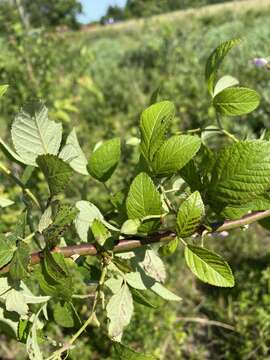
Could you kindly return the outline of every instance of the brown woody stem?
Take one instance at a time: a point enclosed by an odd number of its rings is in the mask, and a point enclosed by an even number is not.
[[[113,250],[115,252],[122,252],[129,251],[134,249],[145,245],[159,242],[164,243],[168,242],[176,237],[176,233],[172,231],[164,231],[145,238],[140,238],[128,239],[120,240],[115,246]],[[270,216],[270,209],[265,211],[257,212],[249,214],[240,219],[234,220],[225,221],[222,223],[216,223],[211,226],[213,232],[219,232],[226,231],[245,226]],[[94,244],[84,243],[84,244],[68,246],[59,248],[56,248],[52,251],[62,253],[67,259],[73,255],[95,256],[98,252]],[[39,264],[43,257],[43,252],[41,251],[32,254],[30,264],[33,265]],[[10,268],[9,264],[0,270],[0,274],[8,273]]]

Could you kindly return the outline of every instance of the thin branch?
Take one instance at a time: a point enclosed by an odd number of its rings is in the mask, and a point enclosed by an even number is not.
[[[145,238],[137,238],[120,240],[115,246],[113,250],[115,253],[129,251],[148,244],[162,242],[166,243],[172,240],[177,236],[175,232],[171,231],[164,231],[150,236]],[[243,218],[237,220],[233,220],[225,221],[221,223],[212,224],[211,228],[213,233],[218,232],[226,231],[245,226],[270,216],[270,208],[269,210],[258,212],[252,213],[243,217]],[[57,248],[51,251],[62,253],[64,257],[68,258],[74,255],[94,256],[98,254],[98,251],[94,244],[88,243],[63,247]],[[31,257],[30,265],[35,265],[41,262],[43,256],[43,252],[41,251],[32,254]],[[9,271],[10,265],[8,264],[0,270],[0,274],[8,273]]]
[[[24,183],[11,172],[4,164],[0,163],[0,171],[4,174],[14,182],[21,188],[23,193],[29,197],[35,205],[39,208],[41,208],[41,206],[35,195],[31,192],[31,190],[26,187]]]
[[[240,219],[234,220],[225,221],[225,222],[214,225],[212,225],[212,228],[214,232],[220,232],[230,230],[248,225],[265,218],[270,217],[270,209],[264,211],[256,212],[249,214],[245,216]]]
[[[221,322],[207,319],[207,318],[189,317],[179,317],[178,316],[177,321],[191,322],[200,323],[201,325],[210,326],[215,326],[220,327],[233,331],[235,331],[235,327],[231,325]]]

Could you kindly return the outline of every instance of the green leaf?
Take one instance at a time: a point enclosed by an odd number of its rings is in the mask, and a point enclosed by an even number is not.
[[[146,296],[145,297],[142,291],[136,290],[138,289],[130,288],[130,290],[132,294],[133,300],[137,303],[144,306],[155,309],[157,308],[157,306],[151,303]]]
[[[106,141],[97,148],[92,154],[88,163],[87,167],[89,174],[98,180],[102,182],[106,182],[112,175],[116,168],[120,159],[121,149],[121,143],[119,137],[111,140]]]
[[[7,198],[0,196],[0,208],[4,208],[12,205],[15,203],[13,201]]]
[[[158,102],[159,97],[162,86],[161,85],[157,87],[152,93],[150,98],[149,105],[150,106]]]
[[[193,191],[202,189],[203,186],[199,170],[198,170],[196,165],[194,161],[194,159],[191,159],[180,171],[179,173],[184,180],[189,186],[191,191],[193,192]]]
[[[95,219],[103,220],[103,216],[98,208],[93,204],[87,201],[81,200],[76,203],[76,207],[79,211],[79,212],[75,220],[75,226],[78,234],[80,238],[83,242],[87,242],[88,240],[88,232],[89,228],[92,224]]]
[[[156,360],[156,357],[155,357],[151,355],[145,355],[141,353],[139,353],[125,346],[120,343],[114,343],[113,347],[114,349],[114,354],[117,360]]]
[[[156,252],[152,249],[149,246],[145,251],[144,257],[142,261],[139,261],[139,265],[144,271],[147,275],[159,282],[164,282],[166,278],[166,272],[165,267],[163,262]]]
[[[149,289],[150,290],[165,300],[172,301],[179,301],[182,299],[176,295],[162,285],[153,278],[147,275],[145,271],[140,267],[139,267],[136,272],[132,272],[125,274],[125,279],[129,285],[135,289],[140,290],[145,290]]]
[[[159,150],[157,150],[152,163],[152,168],[155,175],[162,176],[167,176],[171,175],[175,173],[185,166],[194,156],[198,151],[200,147],[201,143],[200,138],[196,136],[184,135],[174,136],[169,139],[162,144]]]
[[[41,217],[38,226],[38,231],[41,233],[51,225],[53,221],[52,218],[52,208],[50,205],[44,212]]]
[[[67,301],[69,301],[72,295],[73,289],[73,281],[64,257],[61,253],[50,253],[47,251],[45,251],[43,260],[41,263],[41,268],[37,267],[35,270],[35,276],[39,283],[41,290],[47,295]]]
[[[113,340],[120,341],[121,339],[124,328],[128,325],[131,319],[133,312],[133,301],[132,296],[128,287],[125,283],[119,291],[111,297],[106,307],[107,315],[109,321],[109,325],[108,329],[109,335]]]
[[[44,229],[43,233],[46,243],[50,248],[55,246],[59,243],[60,239],[75,219],[79,211],[75,208],[71,206],[65,204],[61,204],[58,208],[54,219],[51,225],[50,225],[45,229]],[[51,219],[49,217],[48,221]]]
[[[138,219],[127,219],[123,224],[120,231],[123,234],[130,235],[134,235],[138,233],[138,230],[141,224],[141,221]]]
[[[143,270],[139,268],[138,271],[134,272],[130,272],[126,274],[125,275],[125,279],[129,286],[130,286],[135,289],[140,290],[146,290],[150,288],[156,283],[155,279],[151,278],[152,277],[146,275]]]
[[[51,195],[53,196],[58,194],[63,191],[68,184],[73,173],[73,171],[69,164],[65,163],[65,162],[54,155],[41,155],[36,159],[37,163],[44,175],[48,183]]]
[[[226,75],[224,76],[218,80],[214,89],[214,92],[213,97],[214,97],[219,93],[225,89],[231,87],[235,86],[239,84],[239,81],[235,78],[229,75]]]
[[[165,139],[165,135],[169,124],[174,117],[175,109],[173,103],[168,101],[164,101],[152,105],[148,108],[142,113],[140,123],[141,139],[141,143],[140,147],[141,151],[146,161],[151,162],[155,154],[160,147],[163,143]]]
[[[16,337],[17,330],[18,324],[17,318],[12,317],[14,316],[7,317],[5,309],[2,307],[0,307],[0,322],[2,331],[4,334],[4,331],[6,328],[11,337]]]
[[[16,250],[16,246],[10,243],[7,238],[3,235],[0,235],[0,268],[1,268],[11,261],[12,258],[14,253]]]
[[[238,219],[249,213],[251,211],[261,211],[266,210],[270,208],[270,197],[268,194],[264,194],[253,200],[241,205],[227,206],[223,209],[220,215],[226,219]]]
[[[20,179],[22,183],[26,186],[32,177],[33,174],[35,170],[35,167],[30,165],[27,165],[24,170],[22,174],[21,179]]]
[[[20,242],[17,249],[14,253],[13,257],[10,264],[10,268],[9,275],[12,280],[17,281],[18,281],[28,276],[29,272],[28,271],[28,266],[30,262],[30,249],[28,245],[26,243]]]
[[[20,165],[26,164],[25,163],[24,159],[19,156],[16,152],[12,150],[10,146],[1,138],[0,139],[0,148],[4,154],[9,160],[17,163]]]
[[[162,285],[160,283],[156,282],[152,287],[151,285],[151,291],[152,291],[159,296],[165,300],[170,301],[181,301],[182,299],[178,296],[173,293]]]
[[[0,98],[5,94],[9,86],[10,85],[0,85]]]
[[[72,282],[68,279],[67,283],[64,280],[59,282],[54,281],[47,273],[45,269],[43,263],[40,268],[38,265],[34,270],[34,276],[37,281],[42,292],[43,293],[53,298],[69,301],[71,298],[72,292],[73,290],[72,286]],[[69,288],[69,287],[71,283],[71,288]]]
[[[41,351],[39,347],[37,333],[39,321],[39,316],[42,310],[45,309],[45,304],[38,312],[34,317],[33,322],[29,335],[27,339],[26,346],[27,352],[29,356],[29,360],[43,360],[42,352]]]
[[[22,109],[13,122],[11,132],[12,140],[17,153],[25,164],[36,166],[36,158],[40,155],[50,154],[57,155],[59,150],[62,137],[62,125],[48,119],[48,109],[43,105],[39,103],[35,105],[28,113],[26,109]]]
[[[176,238],[172,240],[171,241],[164,245],[159,248],[159,255],[163,257],[167,257],[172,255],[177,249],[179,244],[179,240],[180,239]]]
[[[32,323],[28,320],[20,319],[17,330],[17,337],[20,342],[25,343],[26,343],[28,336],[29,335]]]
[[[229,88],[225,89],[216,95],[213,100],[213,104],[218,112],[223,115],[232,116],[237,116],[247,114],[251,112],[257,108],[260,102],[260,98],[256,91],[247,88],[239,87],[234,88]]]
[[[142,219],[147,216],[152,215],[160,215],[162,212],[162,206],[161,199],[160,195],[155,186],[151,178],[145,173],[139,173],[133,181],[130,188],[127,198],[126,203],[127,212],[129,219]],[[151,220],[144,223],[140,228],[140,232],[149,232],[157,228],[159,224],[159,220]]]
[[[270,217],[268,217],[259,221],[258,222],[264,229],[269,230],[270,230]]]
[[[6,310],[15,312],[20,315],[27,315],[29,309],[28,306],[25,301],[23,293],[14,289],[12,289],[7,293],[6,300]]]
[[[187,245],[185,248],[185,256],[186,262],[191,271],[201,280],[212,285],[222,287],[234,287],[234,278],[231,270],[227,262],[223,260],[220,256],[215,253],[208,250],[202,247],[197,246]]]
[[[111,234],[109,231],[100,220],[96,219],[95,218],[91,226],[91,229],[95,239],[99,245],[103,247],[107,241],[111,238]]]
[[[24,239],[26,235],[26,231],[27,217],[27,212],[25,211],[18,217],[14,232],[13,233],[16,238],[17,236],[17,241],[18,239],[20,240]]]
[[[123,282],[123,278],[122,276],[118,276],[116,277],[111,277],[105,281],[105,284],[112,292],[114,294],[118,293],[122,287]]]
[[[265,193],[270,187],[270,142],[259,140],[252,141],[240,141],[226,148],[219,153],[214,167],[212,171],[212,177],[208,192],[208,198],[213,208],[219,210],[228,205],[239,205],[244,204]]]
[[[69,135],[66,141],[66,143],[59,155],[59,157],[70,165],[73,170],[83,175],[88,175],[87,166],[87,160],[85,155],[82,150],[78,141],[78,140],[75,128],[74,128]]]
[[[57,324],[63,327],[68,328],[72,328],[74,327],[76,323],[76,319],[72,305],[68,302],[56,302],[58,303],[54,304],[53,311],[54,320],[55,320]]]
[[[178,237],[185,238],[191,236],[196,230],[200,224],[202,218],[204,214],[204,205],[199,192],[197,191],[189,196],[181,205],[178,211],[177,216],[177,222],[176,226]]]
[[[50,251],[46,250],[44,253],[44,266],[48,275],[56,282],[62,282],[64,278],[65,279],[69,277],[69,273],[64,257],[61,253],[51,253]]]
[[[241,40],[239,39],[234,39],[227,41],[220,44],[211,54],[207,60],[206,64],[205,73],[205,77],[208,87],[208,89],[211,95],[213,94],[214,84],[216,80],[217,74],[217,72],[220,66],[228,52],[235,46],[239,44]]]

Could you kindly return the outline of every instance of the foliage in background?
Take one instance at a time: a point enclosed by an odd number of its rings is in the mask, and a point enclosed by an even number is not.
[[[162,0],[158,1],[152,0],[127,0],[126,4],[123,9],[118,6],[109,6],[106,15],[101,18],[101,22],[104,23],[111,18],[115,20],[126,20],[134,18],[141,18],[167,13],[173,11],[186,9],[191,8],[195,8],[213,4],[222,3],[232,0]]]
[[[82,12],[82,6],[79,0],[37,0],[33,1],[29,0],[2,0],[0,4],[0,17],[1,23],[0,28],[0,32],[5,33],[9,33],[14,26],[19,27],[21,22],[22,25],[28,29],[33,28],[54,28],[58,26],[65,26],[74,29],[79,29],[79,23],[77,19],[78,15]]]
[[[106,33],[95,33],[68,35],[49,35],[43,32],[34,32],[27,36],[19,31],[15,38],[1,38],[1,83],[10,83],[7,95],[1,100],[1,134],[6,133],[14,114],[30,98],[37,96],[46,99],[52,119],[65,122],[64,137],[74,124],[79,127],[77,132],[84,149],[88,154],[98,139],[121,135],[128,143],[123,159],[134,163],[138,155],[136,145],[138,112],[148,104],[153,89],[161,84],[160,99],[174,98],[177,118],[172,123],[172,131],[178,131],[181,123],[181,130],[202,125],[213,125],[215,118],[201,85],[203,77],[202,65],[210,49],[222,40],[245,33],[246,39],[238,50],[232,50],[236,56],[229,57],[223,67],[225,73],[238,76],[240,82],[256,88],[262,96],[262,106],[251,115],[243,116],[232,121],[222,120],[228,129],[239,136],[258,137],[263,126],[269,127],[268,94],[269,76],[267,71],[254,68],[249,61],[255,56],[267,56],[267,43],[269,36],[268,16],[259,12],[240,15],[229,13],[199,19],[192,22],[181,20],[181,24],[148,24],[143,30]],[[269,236],[256,226],[257,235],[250,231],[243,233],[238,231],[225,239],[208,239],[209,245],[226,256],[235,271],[237,285],[232,294],[222,290],[212,290],[195,282],[185,269],[182,254],[169,258],[170,286],[185,299],[184,306],[166,305],[166,313],[162,302],[154,312],[136,304],[135,313],[141,313],[125,335],[124,341],[136,349],[154,353],[161,358],[211,359],[240,358],[263,359],[269,357],[268,310],[269,293],[268,282],[268,258]],[[78,346],[71,354],[70,358],[111,358],[109,343],[104,344],[104,334],[94,328],[86,338],[79,341]],[[100,191],[100,185],[91,180],[87,181],[92,191],[86,191],[86,184],[75,177],[71,187],[67,189],[67,196],[74,200],[82,190],[88,200],[96,199],[96,203],[105,213],[111,209],[103,204],[108,196]],[[15,214],[20,210],[14,205],[1,211],[1,230],[7,233],[16,222]],[[19,202],[20,192],[19,187],[14,187],[1,176],[1,194]],[[5,357],[23,358],[24,351],[10,341],[10,350],[1,349]],[[69,333],[68,329],[62,331],[52,325],[47,330],[50,338],[57,337],[63,341]],[[215,320],[236,327],[234,331],[211,325],[208,320]],[[40,176],[34,172],[30,185],[39,190],[38,180]],[[206,318],[205,325],[188,321],[187,317]],[[215,148],[217,144],[213,137],[204,139]],[[112,189],[120,182],[116,175],[111,182]],[[80,315],[85,316],[89,309],[81,305]],[[128,172],[121,180],[121,184],[130,181]],[[155,329],[155,336],[149,336],[149,328]],[[13,163],[12,170],[19,174],[19,168]],[[47,339],[43,344],[47,350],[51,347]],[[123,173],[125,167],[120,167],[117,173]],[[29,54],[30,62],[24,57]],[[137,327],[143,330],[138,334]],[[220,136],[219,142],[225,139]],[[47,191],[44,185],[42,192]]]

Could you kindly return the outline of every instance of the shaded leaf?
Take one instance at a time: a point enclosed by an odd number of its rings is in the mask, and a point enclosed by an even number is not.
[[[20,342],[25,343],[26,343],[28,336],[29,335],[32,323],[28,320],[20,319],[17,330],[17,337]]]
[[[148,298],[140,291],[136,290],[138,289],[132,288],[130,290],[132,294],[133,300],[137,303],[139,304],[147,307],[156,309],[158,307],[148,300]]]
[[[74,315],[74,311],[72,305],[68,302],[58,302],[54,305],[53,310],[53,314],[55,322],[59,325],[66,328],[72,328],[75,326],[76,322],[76,318]]]
[[[179,244],[179,240],[180,239],[176,238],[172,240],[171,241],[164,245],[159,248],[159,255],[163,257],[171,256],[177,249]]]
[[[16,281],[21,280],[28,276],[28,266],[30,262],[30,249],[28,245],[26,243],[20,242],[18,245],[17,249],[14,253],[13,257],[10,264],[10,268],[9,275],[12,280]]]
[[[43,232],[44,237],[47,245],[49,245],[50,248],[56,246],[59,242],[61,237],[72,223],[76,217],[78,213],[78,209],[75,208],[71,206],[63,204],[61,204],[58,208],[52,224],[47,227]]]
[[[38,165],[42,171],[44,175],[49,186],[50,191],[51,195],[56,195],[63,191],[68,184],[73,173],[73,171],[69,164],[65,163],[64,161],[53,155],[40,155],[36,160]]]
[[[66,262],[63,255],[60,253],[50,253],[49,251],[45,251],[43,261],[41,262],[41,266],[35,269],[35,276],[39,283],[41,290],[47,295],[67,301],[69,301],[72,295],[73,291],[73,280]]]
[[[10,85],[0,85],[0,98],[5,94],[9,86]]]
[[[11,261],[11,260],[13,257],[13,255],[16,250],[16,246],[8,241],[8,240],[4,235],[0,235],[0,268],[1,268]]]

